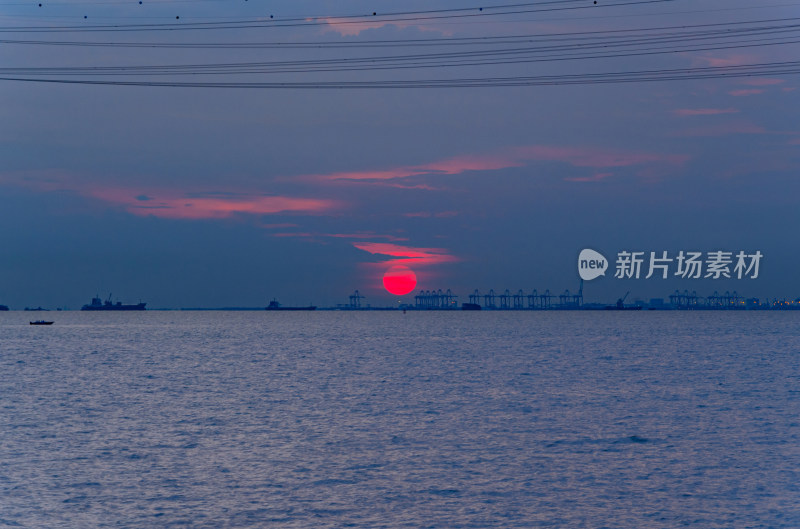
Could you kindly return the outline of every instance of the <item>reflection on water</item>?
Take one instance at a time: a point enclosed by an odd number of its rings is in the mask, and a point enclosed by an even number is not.
[[[264,313],[58,313],[52,327],[30,327],[24,313],[0,313],[0,527],[573,527],[800,527],[800,428],[800,326],[794,313],[299,313]]]

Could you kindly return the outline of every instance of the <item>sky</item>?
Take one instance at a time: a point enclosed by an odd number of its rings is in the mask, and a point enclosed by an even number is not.
[[[260,1],[90,1],[0,2],[0,305],[78,308],[96,295],[131,302],[146,301],[149,308],[264,306],[274,297],[286,304],[343,305],[356,288],[373,307],[412,302],[419,290],[451,290],[464,303],[473,291],[575,292],[579,289],[578,254],[589,247],[608,259],[608,271],[583,285],[585,301],[612,302],[630,290],[630,299],[666,298],[676,290],[708,294],[728,291],[759,298],[800,298],[798,227],[800,223],[800,0],[553,1],[465,3],[447,0],[392,2]],[[677,273],[679,252],[700,252],[706,264],[719,251],[730,253],[729,277],[684,277]],[[415,290],[402,298],[388,293],[381,282],[385,271],[397,265],[409,267],[419,279]],[[615,277],[620,252],[644,252],[641,277]],[[736,254],[761,255],[758,273],[735,277]],[[671,259],[668,274],[646,278],[651,252]]]

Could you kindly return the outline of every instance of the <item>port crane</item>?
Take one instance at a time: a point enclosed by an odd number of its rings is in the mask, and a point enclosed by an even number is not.
[[[621,308],[620,309],[624,307],[624,302],[625,300],[628,296],[630,292],[629,290],[623,297],[624,298],[619,298],[616,303],[617,308]]]
[[[358,290],[355,290],[354,294],[350,296],[350,307],[354,309],[362,308],[361,307],[361,300],[366,298],[364,297],[366,296],[361,296]]]

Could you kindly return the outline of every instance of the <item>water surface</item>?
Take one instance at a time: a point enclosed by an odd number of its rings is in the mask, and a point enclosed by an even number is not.
[[[800,526],[800,313],[570,312],[425,313],[345,312],[274,313],[242,312],[47,313],[57,323],[50,327],[29,327],[30,313],[0,313],[0,527],[364,527],[534,527],[649,528],[700,527],[795,528]]]

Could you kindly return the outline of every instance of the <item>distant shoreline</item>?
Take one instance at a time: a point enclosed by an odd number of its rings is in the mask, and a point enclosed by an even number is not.
[[[372,307],[356,308],[332,307],[317,307],[315,311],[273,311],[267,310],[263,307],[193,307],[191,308],[154,308],[141,311],[99,311],[116,313],[143,312],[444,312],[510,312],[523,313],[546,312],[619,312],[621,311],[602,307],[577,307],[527,308],[483,308],[479,310],[463,310],[459,308]],[[726,307],[643,307],[639,310],[622,310],[621,312],[758,312],[791,311],[800,310],[800,305],[782,306],[738,307],[734,308]],[[79,309],[58,308],[60,309],[44,309],[43,312],[86,312]],[[3,312],[33,312],[25,309],[11,309]]]

